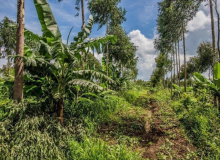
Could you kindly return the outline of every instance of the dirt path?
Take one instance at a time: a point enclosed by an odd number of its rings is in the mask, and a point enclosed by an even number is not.
[[[148,104],[145,110],[145,113],[142,113],[138,119],[129,119],[127,115],[120,117],[121,121],[111,121],[107,123],[101,125],[98,131],[102,138],[107,141],[112,145],[117,144],[117,138],[119,135],[128,136],[134,138],[139,139],[139,142],[134,146],[134,150],[141,152],[144,159],[155,160],[180,160],[180,159],[184,160],[188,159],[191,160],[196,159],[195,148],[194,146],[190,144],[188,140],[180,126],[179,121],[175,118],[175,114],[172,109],[165,106],[161,108],[154,100],[150,100],[150,104]]]
[[[149,113],[153,114],[151,115],[152,119],[151,120],[152,122],[149,128],[149,122],[146,122],[146,133],[144,136],[145,140],[149,145],[150,146],[145,149],[144,155],[143,153],[143,158],[155,160],[153,159],[196,159],[194,154],[195,148],[194,146],[190,144],[179,125],[180,125],[177,119],[175,119],[175,115],[173,111],[171,109],[159,107],[157,103],[153,100],[151,100],[148,113]]]

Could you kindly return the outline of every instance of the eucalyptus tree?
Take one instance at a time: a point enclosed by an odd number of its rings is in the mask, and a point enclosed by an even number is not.
[[[81,7],[82,24],[81,28],[82,30],[85,26],[85,20],[84,5],[84,0],[76,0],[76,7],[75,7],[79,12]],[[82,68],[84,71],[85,67],[85,57],[86,57],[84,52],[82,52]]]
[[[7,58],[7,68],[6,66],[7,74],[8,78],[10,75],[10,69],[12,62],[11,63],[9,55],[14,55],[16,50],[16,28],[10,26],[10,23],[14,23],[14,22],[10,20],[6,17],[0,22],[0,48],[2,48],[2,50],[0,52],[0,58]]]
[[[184,52],[184,57],[186,57],[185,48],[185,29],[188,22],[189,21],[194,17],[202,1],[203,0],[186,0],[182,1],[174,0],[163,0],[163,1],[159,3],[159,9],[158,22],[157,20],[158,26],[159,38],[155,42],[155,44],[156,48],[165,53],[170,53],[173,47],[173,44],[177,43],[178,41],[182,39],[183,40]],[[186,91],[186,74],[185,76],[185,84],[184,86]],[[186,60],[184,60],[185,68],[186,71]]]
[[[85,26],[85,20],[84,5],[84,0],[76,0],[75,5],[76,5],[75,9],[78,11],[80,11],[80,7],[81,9],[82,23],[81,29],[83,29]],[[82,60],[81,58],[82,64],[82,68],[84,71],[85,67],[85,55],[84,54],[86,53],[82,52]],[[79,16],[79,13],[78,13],[74,16]],[[58,0],[60,2],[64,0]]]
[[[171,61],[169,58],[167,54],[161,53],[160,53],[155,60],[156,64],[156,68],[153,72],[151,76],[150,80],[153,86],[156,86],[162,79],[163,83],[164,87],[165,87],[165,74],[171,70],[172,66],[172,55],[171,57]],[[172,79],[171,80],[172,82]]]
[[[217,17],[217,47],[219,59],[217,60],[220,61],[220,14],[218,10],[219,6],[218,8],[218,0],[213,0],[215,6],[215,10]]]
[[[23,51],[24,45],[24,27],[25,23],[24,18],[25,18],[24,11],[24,4],[25,0],[18,0],[17,3],[17,34],[16,41],[17,39],[16,48],[16,55],[23,56],[24,54],[24,49]],[[18,56],[15,60],[15,74],[14,91],[14,99],[18,101],[20,101],[22,98],[23,100],[23,74],[24,70],[23,65],[23,59],[19,57]]]
[[[103,27],[102,26],[106,25],[106,35],[110,34],[109,33],[109,25],[113,25],[121,24],[126,20],[125,16],[126,12],[126,10],[121,8],[121,7],[116,6],[122,1],[120,0],[107,0],[109,1],[103,0],[90,0],[88,3],[88,7],[91,13],[94,17],[94,22],[99,24],[99,29]],[[106,64],[107,70],[106,68],[107,75],[108,77],[109,73],[109,57],[108,44],[107,42],[106,49]]]
[[[214,21],[213,4],[212,0],[209,0],[210,12],[211,20],[211,24],[212,38],[212,43],[214,55],[213,58],[213,66],[214,66],[217,59],[216,54],[216,49],[215,42],[216,44],[215,37],[215,28]],[[213,80],[214,78],[214,73],[213,75]]]
[[[113,62],[117,63],[121,70],[121,75],[123,76],[126,69],[134,70],[136,69],[137,61],[136,52],[136,48],[133,43],[131,43],[128,36],[127,35],[126,31],[119,25],[114,25],[116,26],[110,26],[110,28],[109,33],[116,36],[118,41],[114,44],[109,43],[109,48],[110,58],[114,59],[113,60]]]
[[[202,73],[206,72],[206,71],[211,69],[213,64],[213,51],[212,44],[208,42],[204,42],[200,44],[197,49],[197,56],[191,57],[187,63],[187,78],[188,78],[192,77],[194,72]],[[184,66],[182,66],[181,69],[180,78],[183,79],[184,77]]]

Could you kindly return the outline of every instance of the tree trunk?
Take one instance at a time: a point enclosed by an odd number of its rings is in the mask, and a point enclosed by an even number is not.
[[[82,28],[81,26],[82,29],[85,28],[85,21],[84,8],[84,0],[81,0],[81,6],[82,20]],[[85,70],[85,54],[86,53],[82,52],[82,70]]]
[[[219,57],[218,61],[220,62],[220,15],[218,11],[218,7],[217,0],[213,1],[215,2],[215,10],[217,17],[217,48]]]
[[[121,64],[121,68],[122,78],[124,75],[124,68],[123,64]]]
[[[214,79],[214,67],[216,60],[216,55],[215,40],[215,33],[214,22],[213,9],[213,5],[212,0],[209,0],[210,6],[210,11],[211,19],[211,23],[212,37],[212,45],[214,54],[213,57],[213,81]]]
[[[185,43],[185,39],[184,26],[183,28],[183,43],[184,57],[184,90],[186,93],[187,89],[187,73],[186,75],[187,71],[186,58],[186,52]]]
[[[176,64],[177,74],[176,78],[177,76],[177,85],[179,81],[179,73],[178,60],[178,55],[177,46],[175,42],[175,49],[176,53],[175,51],[176,57]]]
[[[163,86],[165,90],[165,68],[163,68]]]
[[[109,55],[108,44],[107,42],[107,47],[106,60],[106,74],[108,77],[109,73]],[[109,26],[108,21],[107,19],[106,33],[108,35],[109,30]]]
[[[181,86],[180,79],[181,66],[180,59],[180,53],[179,40],[178,42],[178,52],[179,66],[179,86]]]
[[[59,99],[57,105],[57,116],[60,122],[63,123],[63,110],[64,102],[64,98],[63,97]]]
[[[7,57],[8,62],[7,66],[8,64],[8,78],[10,78],[10,66],[11,66],[9,58]]]
[[[173,81],[175,85],[175,80],[176,76],[175,72],[176,68],[175,61],[175,50],[173,50],[173,62],[174,70],[174,74]]]
[[[173,72],[173,57],[171,52],[171,65],[172,63],[171,68],[171,98],[172,100],[172,96],[173,90],[172,91],[173,85],[173,74],[172,76]]]
[[[23,56],[24,52],[23,50],[24,48],[24,27],[25,23],[24,14],[24,1],[26,0],[18,0],[17,3],[17,34],[16,41],[17,39],[16,50],[16,55]],[[23,74],[24,70],[23,65],[23,59],[16,57],[15,62],[15,73],[14,90],[14,99],[17,101],[19,101],[23,99]]]

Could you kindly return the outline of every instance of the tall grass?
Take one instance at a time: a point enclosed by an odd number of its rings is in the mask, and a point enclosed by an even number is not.
[[[133,152],[131,148],[126,148],[128,147],[124,144],[119,144],[112,146],[107,144],[107,143],[100,139],[94,138],[89,138],[85,137],[81,142],[78,142],[74,140],[70,141],[70,143],[69,143],[72,155],[72,158],[75,160],[140,160],[142,159],[139,153]]]

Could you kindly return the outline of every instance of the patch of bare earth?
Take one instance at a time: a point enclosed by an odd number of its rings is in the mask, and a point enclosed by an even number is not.
[[[119,122],[115,121],[103,124],[98,128],[98,133],[103,136],[100,136],[111,144],[117,144],[117,135],[123,135],[138,139],[138,143],[134,145],[133,149],[142,153],[142,157],[145,159],[155,160],[164,159],[168,160],[172,159],[176,160],[177,159],[181,159],[183,160],[188,159],[192,160],[197,159],[194,152],[195,148],[188,140],[181,128],[179,122],[175,117],[174,112],[170,109],[166,107],[159,107],[157,103],[153,100],[148,104],[148,108],[146,108],[146,112],[137,119],[127,119],[124,117],[122,117],[122,121]]]

